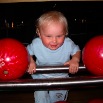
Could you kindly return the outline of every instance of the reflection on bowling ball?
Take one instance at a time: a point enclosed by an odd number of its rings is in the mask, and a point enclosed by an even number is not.
[[[28,53],[24,45],[20,42],[14,39],[8,38],[3,38],[5,39],[1,39],[0,42],[0,80],[13,80],[21,77],[25,73],[28,66],[29,61],[28,57]]]
[[[83,49],[82,54],[82,59],[85,66],[92,74],[97,75],[103,75],[103,35],[98,35],[100,36],[96,36],[91,39],[88,41]]]
[[[94,100],[91,100],[87,103],[103,103],[103,99],[92,99]]]
[[[58,102],[55,103],[68,103],[70,102],[62,101],[58,101]]]

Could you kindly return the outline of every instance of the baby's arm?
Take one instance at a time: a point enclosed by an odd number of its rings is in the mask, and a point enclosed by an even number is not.
[[[30,56],[30,61],[27,72],[30,74],[32,74],[36,72],[36,64],[32,56]]]
[[[79,64],[81,52],[79,51],[78,51],[72,56],[71,60],[67,61],[69,62],[64,63],[64,65],[69,65],[69,73],[73,74],[77,72],[78,72]]]

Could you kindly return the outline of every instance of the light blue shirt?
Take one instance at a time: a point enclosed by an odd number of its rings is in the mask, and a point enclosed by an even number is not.
[[[35,55],[36,59],[36,64],[39,65],[62,65],[69,60],[70,60],[70,56],[74,55],[76,52],[80,50],[78,45],[75,44],[70,38],[66,37],[62,46],[55,50],[51,50],[43,45],[43,44],[40,38],[37,38],[33,39],[32,43],[31,44],[27,46],[27,49],[30,55]],[[57,75],[63,74],[65,73],[61,73]]]

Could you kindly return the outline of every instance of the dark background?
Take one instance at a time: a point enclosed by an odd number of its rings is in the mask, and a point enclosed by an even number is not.
[[[82,50],[84,46],[87,41],[91,38],[97,35],[103,34],[103,2],[91,1],[93,2],[81,1],[57,1],[59,2],[55,1],[51,2],[49,1],[47,2],[37,2],[9,3],[0,3],[0,39],[7,37],[15,38],[16,39],[20,41],[26,45],[31,42],[31,41],[35,36],[36,38],[35,31],[35,22],[38,17],[43,13],[50,10],[57,10],[63,12],[66,17],[67,17],[69,26],[69,36],[75,43],[79,45]],[[91,88],[93,89],[87,87],[78,89],[70,89],[69,92],[69,96],[68,101],[72,103],[89,103],[86,101],[90,101],[92,99],[101,98],[102,100],[103,96],[103,92],[102,85],[100,89],[100,87],[96,88]],[[28,90],[23,92],[19,91],[14,92],[9,90],[6,92],[2,90],[0,92],[0,103],[34,103],[34,91],[29,91],[29,88]],[[87,72],[78,74],[79,75],[88,75],[85,73]],[[25,76],[25,74],[23,78],[28,78],[31,76]],[[12,28],[12,24],[13,22],[13,26]]]
[[[30,43],[33,38],[36,37],[35,32],[35,22],[38,17],[43,13],[50,10],[57,10],[62,12],[67,18],[69,26],[69,36],[75,43],[79,45],[82,50],[84,46],[87,41],[94,36],[98,35],[103,34],[103,2],[101,1],[61,1],[49,1],[47,2],[30,2],[12,3],[0,3],[0,38],[10,37],[18,40],[25,44],[26,44]],[[12,28],[12,24],[13,22],[13,26]]]

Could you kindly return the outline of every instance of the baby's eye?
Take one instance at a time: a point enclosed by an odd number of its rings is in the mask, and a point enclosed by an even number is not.
[[[64,35],[59,35],[56,37],[62,37]]]
[[[62,37],[60,36],[62,35],[58,36],[56,37]]]
[[[48,35],[48,36],[45,37],[52,37]]]

